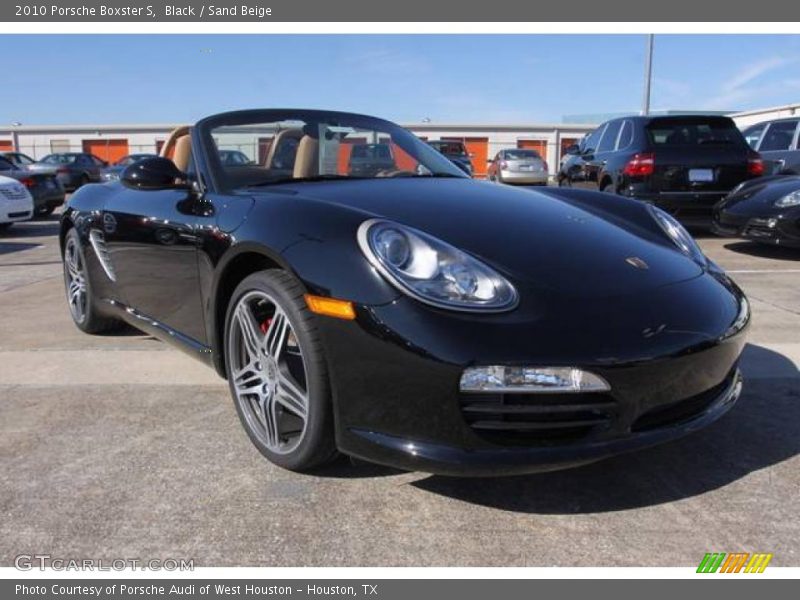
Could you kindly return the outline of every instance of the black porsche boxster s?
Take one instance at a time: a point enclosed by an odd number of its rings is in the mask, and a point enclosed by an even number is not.
[[[777,175],[750,180],[738,186],[724,199],[714,207],[712,230],[719,235],[734,236],[765,244],[800,248],[800,175]]]
[[[742,389],[737,366],[751,312],[743,292],[705,256],[679,223],[662,211],[631,199],[572,189],[522,190],[472,180],[444,157],[398,125],[368,116],[312,110],[252,110],[216,115],[175,131],[158,157],[140,161],[125,170],[118,182],[84,186],[70,199],[60,231],[69,310],[78,328],[91,333],[115,327],[121,320],[177,346],[213,366],[228,381],[238,414],[253,443],[269,460],[288,469],[304,470],[323,464],[339,452],[400,468],[458,475],[501,475],[567,467],[670,440],[706,426],[730,409]],[[388,145],[393,162],[368,175],[349,173],[353,148],[363,144]],[[242,151],[250,161],[230,165],[219,159],[222,151]]]

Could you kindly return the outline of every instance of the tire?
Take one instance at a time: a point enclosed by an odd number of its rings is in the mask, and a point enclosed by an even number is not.
[[[571,184],[570,180],[568,178],[564,177],[565,178],[559,178],[558,181],[558,187],[572,187]]]
[[[241,422],[253,444],[272,463],[289,470],[303,472],[325,464],[337,456],[331,395],[324,352],[314,320],[303,299],[304,289],[294,277],[282,270],[266,270],[249,275],[235,289],[227,309],[223,336],[226,371],[231,395]]]
[[[601,190],[602,192],[606,193],[615,194],[617,193],[615,187],[613,183],[613,181],[607,180]]]
[[[82,174],[80,178],[78,184],[75,189],[76,190],[85,185],[91,182],[89,178],[86,174]]]
[[[90,276],[86,268],[85,254],[77,231],[73,228],[68,231],[65,239],[63,261],[62,259],[66,294],[70,314],[75,325],[85,333],[94,334],[104,332],[115,328],[121,325],[119,321],[101,314],[98,308],[98,302],[93,294]]]
[[[9,223],[0,223],[0,233],[8,231],[13,224],[12,222],[7,222]]]
[[[41,208],[35,212],[35,218],[45,218],[50,216],[54,212],[55,208],[54,206],[48,206]]]

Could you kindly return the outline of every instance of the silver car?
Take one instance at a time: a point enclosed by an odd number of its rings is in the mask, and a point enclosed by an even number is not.
[[[546,185],[548,181],[548,165],[538,152],[532,149],[519,148],[521,149],[505,149],[498,152],[494,159],[489,160],[489,165],[487,176],[489,180],[499,183],[533,185]]]

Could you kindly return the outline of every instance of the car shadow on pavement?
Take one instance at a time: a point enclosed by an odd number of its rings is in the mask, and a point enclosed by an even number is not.
[[[800,248],[790,248],[763,244],[755,242],[743,241],[737,241],[725,245],[724,247],[731,251],[755,257],[772,259],[777,260],[800,261]]]
[[[0,255],[3,255],[32,249],[41,246],[41,244],[32,243],[8,242],[4,242],[0,237]]]
[[[0,235],[0,240],[13,240],[23,238],[38,237],[58,234],[60,226],[59,219],[49,216],[48,220],[34,221],[25,221],[14,225]]]
[[[433,476],[410,483],[419,489],[479,505],[510,511],[535,514],[572,514],[609,512],[656,505],[695,496],[728,485],[753,472],[787,460],[800,453],[800,374],[793,362],[780,354],[759,346],[748,345],[743,362],[745,386],[740,402],[729,413],[705,430],[665,445],[605,460],[575,469],[495,479],[463,479]]]

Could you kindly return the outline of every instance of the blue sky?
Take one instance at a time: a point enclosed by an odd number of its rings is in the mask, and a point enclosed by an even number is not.
[[[641,105],[645,40],[642,35],[452,35],[448,36],[374,35],[240,35],[236,36],[156,35],[89,36],[85,35],[2,35],[0,49],[16,63],[3,69],[5,97],[0,105],[0,124],[154,123],[191,122],[207,114],[229,109],[271,106],[325,108],[363,112],[410,124],[429,117],[434,122],[559,122],[564,114],[637,111]],[[656,35],[652,105],[654,109],[749,109],[800,101],[800,36]]]

